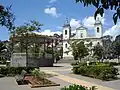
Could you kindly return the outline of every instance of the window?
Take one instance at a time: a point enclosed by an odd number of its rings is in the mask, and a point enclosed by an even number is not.
[[[99,33],[99,27],[97,27],[97,33]]]
[[[65,44],[66,49],[67,48],[67,44]]]
[[[67,35],[67,30],[65,30],[65,35]]]
[[[81,33],[81,38],[83,38],[83,33]]]
[[[97,44],[100,44],[100,42],[97,42]]]

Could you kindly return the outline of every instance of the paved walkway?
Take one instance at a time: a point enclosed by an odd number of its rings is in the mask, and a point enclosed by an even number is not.
[[[55,77],[58,78],[64,81],[71,83],[72,83],[88,86],[97,86],[98,90],[120,90],[120,86],[119,83],[120,85],[120,80],[108,81],[103,81],[91,78],[78,75],[72,74],[71,70],[72,66],[69,64],[64,64],[66,63],[62,64],[55,64],[56,67],[43,67],[39,68],[43,71],[44,71],[48,73],[52,73],[57,75],[59,75]]]
[[[48,87],[36,88],[31,88],[27,85],[17,85],[17,83],[15,81],[14,77],[10,77],[0,78],[0,90],[61,90],[59,89],[65,86],[67,86],[71,84],[78,84],[86,86],[97,86],[98,89],[96,90],[120,90],[120,80],[117,80],[105,82],[95,79],[91,78],[78,75],[75,75],[71,73],[71,70],[72,66],[68,64],[64,64],[66,63],[62,64],[55,64],[55,66],[53,67],[40,67],[40,70],[45,72],[48,73],[56,74],[58,76],[55,76],[51,78],[48,78],[51,80],[61,85],[59,86]]]
[[[14,77],[3,77],[5,78],[0,78],[0,90],[60,90],[60,88],[66,86],[70,85],[70,83],[66,83],[66,82],[54,77],[52,78],[48,78],[51,80],[58,83],[59,84],[60,82],[60,86],[54,86],[48,87],[34,88],[29,87],[31,86],[25,85],[18,85],[16,82]]]

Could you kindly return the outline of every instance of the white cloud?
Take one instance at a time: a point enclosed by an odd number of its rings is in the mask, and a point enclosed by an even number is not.
[[[80,20],[77,20],[73,18],[70,20],[70,26],[74,29],[78,28],[80,25]]]
[[[49,3],[53,3],[57,1],[58,0],[50,0]]]
[[[56,7],[50,7],[52,8],[47,8],[43,11],[47,14],[48,14],[52,16],[58,17],[62,14],[57,13],[57,11]]]
[[[72,34],[77,32],[75,31],[77,30],[72,30],[71,32]]]
[[[95,20],[93,16],[88,16],[90,17],[85,17],[83,21],[82,22],[85,27],[89,28],[93,28],[94,26]],[[96,16],[100,18],[98,19],[103,23],[101,24],[105,24],[105,19],[103,14],[103,17],[100,16],[100,15]]]
[[[63,27],[62,26],[58,26],[57,29],[61,30]]]
[[[35,32],[36,34],[43,35],[53,36],[55,34],[61,35],[63,33],[59,31],[53,31],[49,29],[48,29],[44,30],[45,31],[38,33],[40,32]]]
[[[120,21],[119,23],[113,26],[107,30],[105,31],[103,35],[105,36],[106,35],[110,35],[114,37],[114,38],[118,35],[120,34]]]

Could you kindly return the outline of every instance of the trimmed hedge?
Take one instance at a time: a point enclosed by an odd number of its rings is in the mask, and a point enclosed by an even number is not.
[[[13,76],[17,74],[21,74],[21,71],[24,70],[28,73],[30,73],[32,69],[33,71],[35,67],[0,67],[0,74],[5,75],[3,76],[8,76],[9,75]]]
[[[112,66],[116,66],[120,65],[120,63],[114,62],[90,62],[89,65],[105,65]],[[83,63],[75,62],[71,64],[72,66],[77,65],[87,65],[87,63]]]
[[[82,64],[73,66],[73,69],[72,70],[74,74],[79,74],[85,76],[89,76],[90,77],[99,79],[107,81],[108,80],[112,80],[117,78],[118,73],[118,69],[113,67],[114,66],[104,65],[89,65],[91,66],[84,65],[80,65]]]

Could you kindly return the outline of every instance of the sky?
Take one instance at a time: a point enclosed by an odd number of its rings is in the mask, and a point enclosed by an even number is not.
[[[15,21],[15,25],[18,26],[22,25],[25,23],[31,21],[29,20],[34,20],[38,21],[42,24],[45,25],[41,27],[41,31],[39,31],[43,34],[52,35],[55,33],[60,34],[62,33],[62,27],[64,24],[67,17],[72,28],[72,32],[75,32],[75,28],[79,27],[81,24],[88,28],[88,33],[91,35],[93,35],[94,31],[94,23],[95,21],[93,16],[96,9],[94,6],[84,7],[83,4],[79,3],[76,3],[75,0],[0,0],[0,3],[5,6],[9,6],[12,5],[12,11],[15,15],[16,19]],[[120,34],[120,24],[119,20],[117,25],[114,25],[112,18],[113,15],[115,11],[106,10],[105,13],[103,17],[98,16],[100,19],[103,25],[103,29],[104,33],[103,35],[108,35],[115,36]],[[9,36],[9,32],[8,32],[7,28],[3,27],[0,27],[0,40],[8,40]]]

